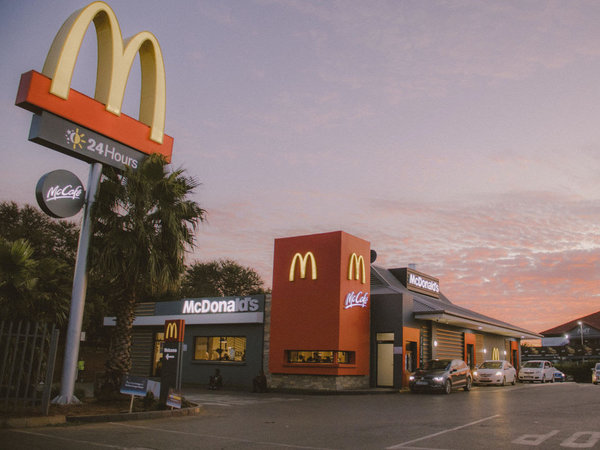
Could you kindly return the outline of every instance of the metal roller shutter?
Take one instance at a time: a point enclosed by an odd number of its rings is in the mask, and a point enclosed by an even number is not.
[[[463,332],[440,328],[437,328],[436,333],[437,346],[436,349],[436,358],[443,359],[463,359],[464,355],[464,336]]]
[[[151,374],[152,364],[152,355],[154,340],[154,333],[152,329],[134,328],[132,334],[131,358],[132,362],[131,375],[148,376]]]

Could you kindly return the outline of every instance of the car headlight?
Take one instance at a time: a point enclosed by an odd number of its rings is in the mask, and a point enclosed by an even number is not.
[[[473,376],[476,376],[474,377],[478,376],[478,372],[476,371],[474,371],[473,374]]]
[[[445,379],[442,377],[434,377],[433,379],[434,381],[439,383],[443,381]]]
[[[498,376],[502,376],[502,372],[500,371],[499,371],[494,375]]]
[[[415,379],[414,375],[412,375],[409,377],[409,381],[414,381]]]

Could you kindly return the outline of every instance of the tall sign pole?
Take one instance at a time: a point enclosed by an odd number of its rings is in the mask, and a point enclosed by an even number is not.
[[[87,195],[85,204],[76,260],[69,318],[66,340],[66,344],[63,365],[60,395],[53,399],[53,403],[63,404],[78,403],[79,399],[74,395],[74,389],[77,372],[77,364],[87,285],[87,266],[89,246],[92,233],[92,220],[91,213],[100,182],[102,171],[102,164],[96,163],[90,165],[88,180]]]
[[[55,403],[70,403],[79,401],[73,396],[87,283],[87,264],[89,244],[92,233],[91,211],[100,182],[103,164],[122,170],[126,168],[136,170],[147,156],[158,152],[170,163],[174,139],[164,133],[166,105],[166,83],[163,57],[158,40],[150,32],[144,31],[124,40],[116,17],[112,9],[103,1],[96,1],[70,15],[55,36],[48,53],[41,74],[33,70],[22,74],[15,104],[34,113],[29,135],[29,140],[91,164],[88,181],[88,191],[77,254],[60,395],[54,399]],[[98,45],[98,62],[95,95],[91,98],[71,88],[71,80],[82,42],[92,22],[95,28]],[[120,112],[131,67],[138,54],[141,68],[141,92],[139,121]]]

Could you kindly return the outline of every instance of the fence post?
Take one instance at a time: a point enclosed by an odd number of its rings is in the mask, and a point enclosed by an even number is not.
[[[42,411],[44,415],[48,415],[50,402],[52,384],[59,338],[60,331],[57,329],[53,329],[49,349],[46,374],[43,393],[42,400]]]

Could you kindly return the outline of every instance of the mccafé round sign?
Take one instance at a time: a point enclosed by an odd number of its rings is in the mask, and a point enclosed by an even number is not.
[[[38,182],[36,188],[36,199],[41,209],[49,215],[56,218],[63,218],[72,216],[78,213],[81,209],[84,203],[85,197],[85,191],[81,182],[75,174],[65,170],[57,170],[45,174]]]

